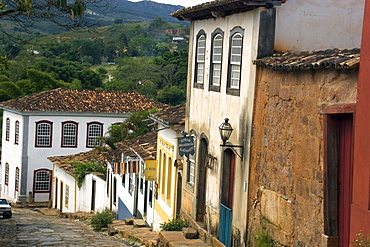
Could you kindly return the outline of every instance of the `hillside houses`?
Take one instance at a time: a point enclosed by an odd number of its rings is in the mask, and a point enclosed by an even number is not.
[[[60,155],[68,155],[90,150],[96,146],[98,137],[103,136],[111,125],[122,122],[134,112],[150,110],[154,108],[162,109],[168,106],[134,92],[81,90],[69,89],[56,89],[7,101],[1,102],[0,107],[3,111],[4,126],[2,149],[2,188],[1,195],[13,201],[18,200],[18,196],[28,197],[30,192],[34,201],[48,201],[51,197],[51,165],[46,157]]]
[[[263,246],[272,242],[277,246],[349,246],[359,232],[370,235],[369,216],[369,189],[368,100],[369,96],[367,82],[368,60],[359,60],[368,54],[361,50],[361,38],[368,53],[369,31],[365,30],[362,37],[364,1],[345,1],[323,0],[318,3],[314,1],[286,0],[219,0],[181,9],[171,15],[177,19],[190,21],[189,58],[187,85],[187,103],[167,108],[149,116],[155,123],[153,131],[144,135],[116,143],[117,149],[101,152],[88,150],[71,155],[52,155],[49,159],[53,164],[53,207],[60,211],[98,211],[105,207],[116,213],[118,219],[134,217],[144,219],[148,227],[155,231],[160,230],[160,224],[175,218],[185,219],[198,230],[204,241],[213,246]],[[91,173],[86,176],[81,188],[76,187],[70,160],[83,160],[87,162],[101,162],[107,169],[106,174]],[[180,139],[187,141],[186,152],[181,151]]]

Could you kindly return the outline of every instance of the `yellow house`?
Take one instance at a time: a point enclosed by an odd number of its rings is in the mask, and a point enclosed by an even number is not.
[[[157,123],[157,170],[156,191],[154,201],[154,217],[153,230],[160,230],[160,224],[179,217],[181,208],[182,172],[181,158],[178,151],[178,138],[181,137],[185,126],[185,104],[181,104],[150,115],[151,119]]]

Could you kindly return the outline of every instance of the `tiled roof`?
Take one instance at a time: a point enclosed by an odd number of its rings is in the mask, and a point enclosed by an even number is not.
[[[270,69],[275,70],[284,70],[288,71],[295,70],[327,69],[348,69],[353,68],[358,66],[360,61],[360,49],[328,49],[328,50],[293,53],[276,53],[273,57],[269,57],[261,59],[255,60],[254,64]]]
[[[103,151],[97,149],[93,149],[93,150],[72,155],[62,156],[58,156],[48,157],[48,159],[59,167],[63,169],[69,174],[73,176],[75,176],[72,171],[76,168],[71,163],[71,161],[76,161],[88,163],[89,162],[94,163],[98,162],[102,162],[103,166],[105,166],[107,160],[111,160],[114,159],[119,160],[121,156],[121,152],[119,152],[116,150],[107,151],[103,152]]]
[[[119,114],[150,110],[154,108],[164,109],[168,107],[167,105],[154,100],[134,92],[115,91],[95,90],[83,90],[73,89],[60,88],[42,92],[36,94],[30,95],[24,97],[3,102],[0,102],[0,108],[4,109],[13,109],[22,112],[51,112],[100,113],[114,113]]]
[[[155,160],[156,158],[157,144],[157,133],[156,131],[152,131],[143,135],[133,138],[125,140],[121,142],[115,143],[115,146],[120,150],[127,156],[131,156],[131,155],[135,156],[135,153],[136,152],[143,160]],[[136,151],[135,152],[133,152],[132,150]]]
[[[72,176],[76,176],[72,173],[76,167],[71,164],[71,161],[78,161],[87,163],[89,162],[93,163],[100,162],[104,165],[106,165],[106,162],[114,160],[119,161],[121,160],[121,154],[123,153],[127,156],[135,156],[138,154],[142,159],[147,160],[156,160],[157,140],[157,131],[153,131],[146,134],[133,138],[122,141],[115,144],[118,149],[114,150],[104,151],[97,149],[72,155],[62,156],[58,156],[48,157],[49,160],[65,171]]]
[[[280,6],[282,2],[286,2],[281,0],[215,0],[194,6],[180,9],[170,15],[180,20],[185,20],[189,21],[196,20],[207,19],[217,17],[222,17],[236,13],[248,11],[260,7],[265,7],[270,8],[276,6]]]
[[[151,118],[167,125],[184,125],[185,123],[185,103],[182,103],[182,104],[172,107],[159,111],[150,115]]]

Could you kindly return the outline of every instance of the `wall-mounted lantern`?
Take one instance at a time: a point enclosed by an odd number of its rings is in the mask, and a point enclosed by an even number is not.
[[[219,130],[221,138],[223,142],[224,143],[219,146],[226,147],[230,147],[243,161],[244,146],[240,145],[238,145],[226,144],[226,143],[229,139],[233,131],[233,129],[230,123],[228,118],[225,118],[224,122],[219,126]],[[241,148],[241,154],[240,154],[233,148]]]

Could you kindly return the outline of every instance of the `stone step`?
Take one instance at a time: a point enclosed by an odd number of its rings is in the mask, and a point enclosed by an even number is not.
[[[133,222],[133,226],[136,227],[145,227],[147,226],[146,222],[142,219],[135,219]]]

